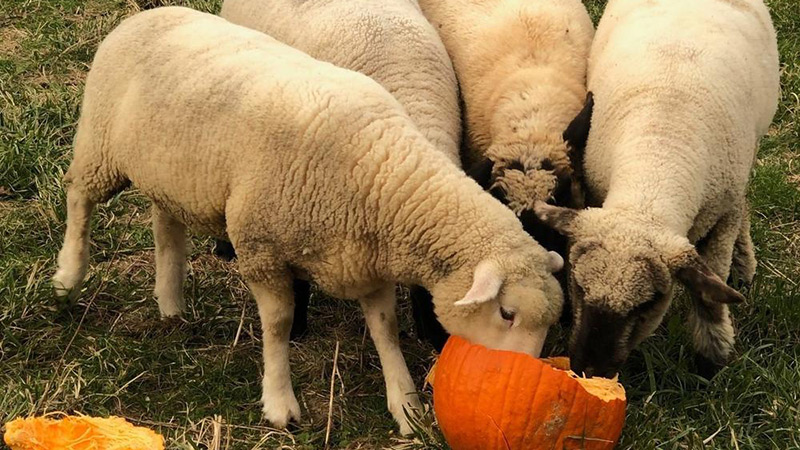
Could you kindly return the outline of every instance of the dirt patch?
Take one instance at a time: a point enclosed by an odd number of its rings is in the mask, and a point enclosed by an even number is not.
[[[26,31],[10,26],[0,29],[0,56],[15,56],[21,45],[22,41],[29,35]]]

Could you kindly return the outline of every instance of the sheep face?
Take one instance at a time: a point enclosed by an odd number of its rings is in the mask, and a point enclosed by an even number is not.
[[[487,158],[474,167],[469,175],[496,198],[515,212],[520,219],[526,232],[546,249],[561,252],[565,249],[565,240],[556,232],[542,225],[533,213],[533,205],[537,199],[560,205],[568,205],[574,188],[569,165],[560,161],[557,167],[549,157],[539,161],[534,158],[502,159],[495,163],[492,159]]]
[[[573,326],[569,349],[573,368],[579,373],[609,377],[615,374],[632,349],[653,332],[661,322],[670,302],[672,287],[670,271],[655,249],[648,245],[649,237],[644,233],[635,234],[637,230],[615,230],[606,236],[595,236],[578,242],[570,250],[572,268],[569,280],[569,287],[573,308]]]
[[[625,212],[592,208],[580,211],[555,207],[540,203],[535,206],[536,213],[541,220],[571,239],[570,260],[571,268],[569,286],[573,309],[573,326],[570,342],[570,357],[573,370],[591,376],[613,376],[636,346],[654,331],[661,322],[670,302],[675,279],[681,281],[691,293],[708,302],[732,303],[743,300],[741,295],[725,285],[721,279],[711,272],[685,237],[677,236],[655,223],[638,219]]]
[[[574,93],[560,90],[541,90],[527,86],[528,80],[521,79],[510,83],[521,83],[525,86],[512,86],[498,102],[492,118],[491,139],[485,152],[485,157],[473,170],[474,177],[485,189],[495,191],[497,197],[519,215],[525,210],[531,210],[537,200],[563,206],[574,205],[581,206],[582,198],[579,180],[575,176],[574,166],[581,161],[588,134],[594,104],[592,94],[588,93],[581,109],[569,123],[566,129],[559,129],[557,124],[560,120],[551,115],[553,105],[560,105],[567,109],[566,104],[574,104]]]
[[[529,133],[523,141],[516,140],[519,136],[506,143],[496,142],[491,145],[486,157],[471,168],[470,175],[486,190],[517,214],[527,232],[548,250],[564,251],[567,242],[557,232],[542,225],[533,212],[536,201],[562,206],[584,207],[584,190],[582,183],[581,164],[573,164],[582,161],[594,105],[593,95],[590,91],[586,97],[583,107],[560,136],[541,134],[535,136]],[[511,127],[512,134],[519,135],[517,127]]]
[[[532,208],[537,200],[564,206],[570,204],[572,169],[567,154],[567,144],[561,139],[553,139],[552,142],[501,144],[494,144],[487,155],[500,154],[505,155],[494,159],[490,156],[485,164],[491,164],[490,176],[486,183],[489,190],[518,215],[524,210]]]
[[[536,357],[540,355],[548,329],[559,318],[563,302],[563,294],[559,285],[552,273],[561,269],[564,260],[553,252],[542,258],[538,258],[540,271],[532,271],[529,267],[521,270],[491,261],[483,261],[475,268],[474,273],[466,269],[457,272],[435,286],[432,292],[437,316],[443,327],[449,332],[490,348],[526,353]]]

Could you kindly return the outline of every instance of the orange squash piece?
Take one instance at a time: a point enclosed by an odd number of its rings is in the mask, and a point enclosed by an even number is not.
[[[624,389],[616,380],[600,378],[582,378],[570,371],[568,358],[537,359],[521,353],[493,350],[472,343],[454,335],[448,340],[436,364],[433,394],[435,412],[440,428],[453,450],[505,450],[574,449],[597,450],[613,449],[620,437],[625,418],[626,399]]]
[[[134,426],[121,417],[98,418],[86,416],[66,416],[57,420],[44,417],[19,418],[7,423],[4,441],[13,450],[164,450],[164,437],[149,429]]]

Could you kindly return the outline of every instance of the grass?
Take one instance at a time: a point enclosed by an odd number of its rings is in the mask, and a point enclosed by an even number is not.
[[[427,414],[415,439],[399,439],[386,408],[378,359],[355,304],[313,297],[309,335],[292,347],[293,381],[305,414],[303,423],[289,432],[272,429],[260,421],[259,397],[261,364],[258,318],[254,305],[233,267],[210,256],[208,241],[194,238],[186,290],[190,311],[182,324],[159,322],[151,291],[153,284],[153,249],[147,201],[131,190],[99,208],[94,224],[91,273],[82,296],[72,308],[59,308],[48,284],[64,229],[62,176],[68,164],[84,77],[97,44],[122,18],[144,8],[179,3],[214,13],[220,7],[217,0],[165,2],[158,0],[3,0],[0,4],[0,400],[0,424],[20,415],[63,411],[99,415],[116,414],[155,428],[166,436],[169,448],[261,448],[316,449],[324,446],[335,342],[341,345],[337,361],[330,442],[331,448],[447,448]],[[628,417],[620,448],[800,449],[800,179],[800,5],[794,0],[769,0],[781,41],[783,99],[770,134],[764,141],[752,180],[753,235],[758,248],[759,270],[747,303],[736,308],[738,358],[712,381],[705,380],[690,372],[691,351],[683,328],[683,303],[678,301],[659,331],[632,355],[621,378],[629,394]],[[432,350],[415,339],[406,304],[402,304],[402,343],[413,376],[421,382],[432,361]],[[563,333],[555,332],[550,347],[560,353]],[[595,17],[601,12],[603,1],[586,2]]]

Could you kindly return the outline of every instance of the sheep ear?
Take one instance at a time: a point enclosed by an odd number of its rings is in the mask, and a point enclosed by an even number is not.
[[[548,251],[548,269],[553,273],[558,272],[563,269],[564,265],[564,260],[562,256],[558,253],[553,251]]]
[[[571,236],[575,231],[576,220],[579,214],[578,210],[550,205],[538,200],[534,206],[534,211],[537,217],[548,226],[554,229],[564,236]]]
[[[585,180],[584,155],[590,129],[594,103],[592,92],[588,92],[586,98],[584,106],[578,114],[568,126],[566,130],[563,134],[563,139],[567,143],[568,157],[573,171],[572,194],[574,206],[584,207],[586,200],[586,195],[589,191],[588,187]]]
[[[473,283],[469,291],[465,294],[464,298],[456,302],[455,305],[460,306],[480,304],[493,300],[497,297],[502,286],[503,282],[502,276],[499,269],[494,262],[488,261],[482,261],[476,267],[474,273]]]
[[[588,92],[582,109],[570,123],[562,135],[564,141],[569,144],[570,162],[574,165],[582,165],[583,155],[590,129],[594,103],[592,92]]]
[[[693,295],[697,296],[706,302],[720,303],[725,304],[742,303],[745,299],[743,295],[730,287],[705,264],[695,250],[692,250],[688,258],[684,259],[685,263],[678,267],[675,274],[676,278],[688,288]]]

